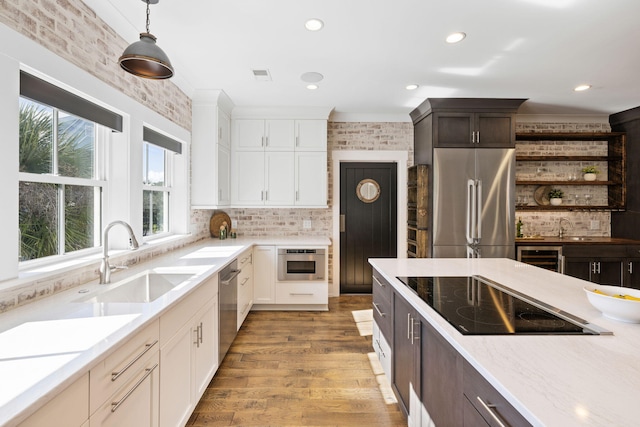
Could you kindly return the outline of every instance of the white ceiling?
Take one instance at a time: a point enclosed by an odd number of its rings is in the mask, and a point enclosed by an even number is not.
[[[176,71],[173,81],[191,97],[200,89],[223,89],[237,106],[295,106],[330,107],[339,115],[387,119],[409,120],[408,113],[425,99],[432,97],[474,97],[529,98],[518,112],[525,114],[607,115],[640,105],[640,0],[234,0],[162,0],[152,6],[150,32],[156,36],[158,45],[168,54]],[[83,0],[127,41],[136,41],[145,27],[145,3],[140,0]],[[322,73],[325,77],[316,91],[307,90],[300,76],[310,71]],[[308,32],[303,25],[309,17],[324,20],[325,28],[318,32]],[[444,38],[453,31],[464,31],[468,38],[455,45],[445,43]],[[269,70],[273,81],[255,81],[252,71],[257,68]],[[574,92],[573,87],[585,83],[594,86],[586,92]],[[405,86],[411,83],[421,85],[416,91],[406,91]]]

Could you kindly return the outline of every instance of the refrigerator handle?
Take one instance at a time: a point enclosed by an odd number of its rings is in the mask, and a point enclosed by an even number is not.
[[[474,237],[477,239],[475,243],[479,243],[482,237],[482,226],[481,228],[482,220],[483,198],[482,185],[482,181],[478,180],[476,184],[477,188],[476,216],[475,221],[476,228],[476,232]]]
[[[467,199],[465,229],[466,235],[466,239],[468,244],[473,244],[473,238],[474,228],[473,228],[475,220],[473,217],[475,216],[475,184],[473,180],[469,179],[467,182]]]

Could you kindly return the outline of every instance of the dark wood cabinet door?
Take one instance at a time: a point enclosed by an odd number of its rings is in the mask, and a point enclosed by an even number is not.
[[[434,146],[442,148],[455,148],[459,147],[466,148],[474,148],[476,145],[473,140],[474,124],[474,113],[469,113],[456,112],[454,113],[434,113],[434,120],[433,128],[434,136]]]
[[[483,148],[508,148],[515,147],[515,120],[513,114],[493,113],[477,113],[475,116],[475,126],[477,133],[477,146]]]
[[[564,261],[564,274],[581,279],[589,281],[591,280],[591,259],[587,259],[578,257],[569,257],[565,256]]]
[[[593,281],[599,284],[605,285],[622,286],[623,284],[623,269],[624,263],[622,259],[613,259],[604,258],[593,260],[592,269],[595,270],[595,276]]]
[[[400,407],[404,410],[406,416],[409,414],[410,394],[410,384],[413,383],[414,367],[414,351],[410,333],[410,325],[414,317],[412,307],[398,294],[394,292],[393,297],[393,339],[392,362],[392,382],[394,391],[398,399]]]
[[[421,396],[421,401],[435,426],[463,426],[463,415],[461,403],[463,396],[463,360],[456,350],[422,318],[420,322],[421,362],[420,372]]]
[[[640,258],[629,258],[624,261],[623,267],[624,279],[623,286],[638,289],[640,289]]]

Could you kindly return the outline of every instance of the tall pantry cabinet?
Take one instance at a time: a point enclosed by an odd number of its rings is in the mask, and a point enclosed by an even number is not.
[[[192,108],[192,128],[191,161],[192,174],[191,185],[191,207],[199,209],[212,209],[230,205],[231,180],[231,113],[234,105],[223,91],[200,91],[194,96]]]

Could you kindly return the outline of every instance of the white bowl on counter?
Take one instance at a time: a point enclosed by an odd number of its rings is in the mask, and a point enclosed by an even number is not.
[[[604,316],[614,320],[632,323],[640,323],[640,300],[626,299],[619,296],[624,295],[637,298],[640,298],[640,290],[618,286],[602,285],[592,285],[584,287],[589,302],[597,309],[602,312]]]

